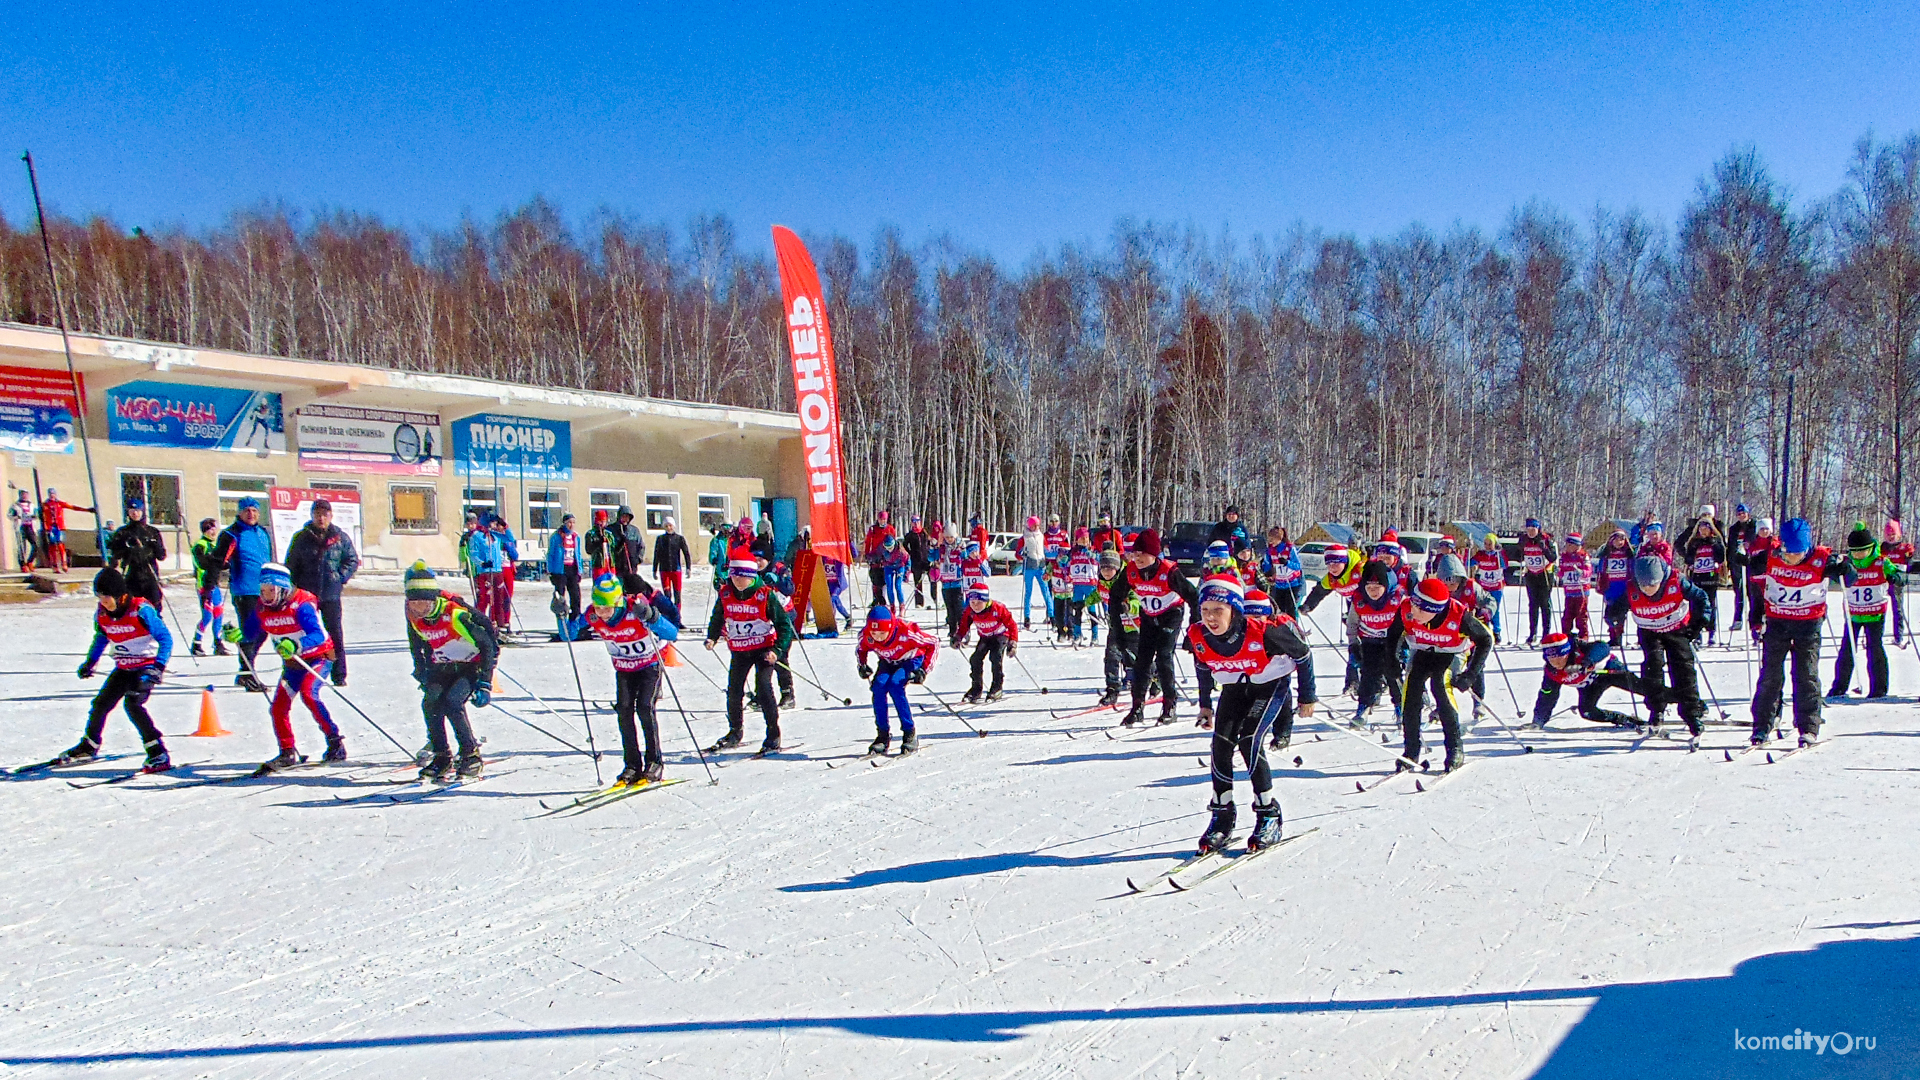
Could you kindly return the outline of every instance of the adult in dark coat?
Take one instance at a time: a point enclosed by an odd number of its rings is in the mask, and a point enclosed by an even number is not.
[[[124,576],[129,593],[146,599],[157,610],[162,610],[163,600],[157,564],[167,557],[162,534],[147,521],[144,500],[135,496],[126,502],[127,521],[110,536],[108,543],[108,553],[112,563]]]

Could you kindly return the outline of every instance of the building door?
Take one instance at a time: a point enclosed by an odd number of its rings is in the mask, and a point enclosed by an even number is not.
[[[120,476],[122,521],[129,501],[137,497],[145,503],[148,522],[161,532],[167,545],[169,557],[163,565],[176,570],[186,565],[183,549],[191,541],[185,529],[180,474],[153,472],[121,472]]]
[[[777,557],[783,559],[798,533],[797,504],[793,498],[756,497],[751,500],[756,531],[761,515],[769,516],[772,521]]]

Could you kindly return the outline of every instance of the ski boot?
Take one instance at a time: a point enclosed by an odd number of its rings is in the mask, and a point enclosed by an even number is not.
[[[190,648],[190,656],[195,657],[203,657],[208,655],[207,650],[199,639],[197,638],[192,641]]]
[[[785,709],[793,709],[797,708],[797,702],[794,692],[790,689],[782,692],[781,696],[778,703],[778,708]]]
[[[173,768],[168,751],[162,744],[157,741],[146,746],[147,753],[145,762],[139,771],[144,774],[150,774],[166,772]]]
[[[1463,750],[1458,746],[1448,748],[1444,760],[1443,771],[1450,773],[1464,766],[1466,760]]]
[[[344,763],[348,757],[343,737],[337,735],[328,739],[326,743],[326,748],[321,759],[323,763]]]
[[[984,701],[989,703],[996,702],[1003,699],[1005,695],[1003,690],[997,688],[989,691],[985,696]]]
[[[724,736],[706,749],[706,753],[715,753],[740,747],[744,740],[743,731],[739,729],[730,729]]]
[[[662,761],[655,760],[646,764],[641,773],[641,781],[648,783],[658,783],[662,781],[664,776],[664,765]]]
[[[1270,748],[1275,751],[1279,751],[1284,750],[1290,746],[1291,738],[1290,734],[1283,734],[1276,732],[1270,739]]]
[[[1737,633],[1743,629],[1743,625],[1742,620],[1736,619],[1732,623],[1729,629],[1729,633]]]
[[[780,752],[783,748],[781,737],[777,730],[768,734],[759,748],[756,754],[765,755]]]
[[[463,780],[477,779],[483,777],[484,767],[484,762],[477,749],[463,752],[457,762],[457,778]]]
[[[867,751],[867,757],[885,756],[891,745],[891,733],[887,731],[881,731],[870,744]]]
[[[900,751],[902,755],[910,754],[916,752],[918,748],[917,730],[912,727],[903,729]]]
[[[250,672],[244,672],[236,676],[234,684],[252,693],[265,693],[265,686]]]
[[[1209,803],[1208,808],[1212,815],[1210,822],[1199,841],[1198,852],[1202,854],[1225,850],[1229,844],[1236,820],[1236,811],[1230,792],[1217,796]]]
[[[1799,733],[1798,749],[1808,749],[1818,744],[1820,740],[1818,728],[1804,730]]]
[[[969,704],[974,704],[979,703],[982,699],[982,692],[978,689],[974,687],[961,696],[962,703]]]
[[[1164,704],[1157,721],[1158,725],[1167,725],[1175,722],[1176,716],[1176,708],[1173,701],[1167,700]]]
[[[414,756],[415,763],[419,766],[424,766],[435,757],[435,752],[430,742],[421,747]]]
[[[1144,721],[1143,710],[1135,705],[1123,718],[1120,724],[1121,727],[1130,728],[1142,725]]]
[[[1196,726],[1202,729],[1212,730],[1214,719],[1214,712],[1211,708],[1203,707],[1198,710]]]
[[[98,746],[84,737],[80,742],[54,759],[53,763],[55,767],[90,763],[98,758]]]
[[[261,764],[258,769],[258,773],[262,775],[280,772],[300,764],[301,760],[294,749],[283,749],[277,756]]]
[[[432,754],[420,767],[417,778],[422,781],[439,782],[446,780],[452,768],[452,758],[450,754]]]
[[[644,771],[642,766],[628,764],[616,778],[613,786],[631,786],[640,782]]]
[[[1098,705],[1104,707],[1114,706],[1118,703],[1121,688],[1114,686],[1110,686],[1099,696]]]
[[[213,655],[218,656],[226,656],[232,654],[226,647],[224,640],[216,637],[214,641]]]
[[[1269,791],[1266,804],[1258,801],[1253,802],[1254,820],[1253,830],[1246,842],[1246,852],[1252,853],[1278,843],[1281,837],[1282,817],[1280,803]]]

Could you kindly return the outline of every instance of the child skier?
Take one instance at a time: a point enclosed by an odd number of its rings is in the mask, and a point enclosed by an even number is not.
[[[1496,534],[1488,533],[1483,537],[1481,545],[1473,554],[1471,570],[1481,599],[1475,610],[1491,631],[1495,646],[1501,644],[1502,626],[1502,612],[1507,571],[1507,562]]]
[[[1088,530],[1082,527],[1075,530],[1073,543],[1067,554],[1068,579],[1072,589],[1071,601],[1072,613],[1071,621],[1073,638],[1077,644],[1080,640],[1089,604],[1097,594],[1096,585],[1099,561],[1092,549]],[[1092,620],[1090,641],[1095,644],[1099,642],[1099,620],[1097,616]]]
[[[1400,664],[1396,650],[1389,649],[1389,642],[1406,594],[1399,588],[1394,576],[1387,567],[1374,562],[1363,571],[1361,587],[1354,597],[1354,607],[1357,619],[1360,667],[1357,707],[1351,725],[1364,728],[1366,716],[1376,704],[1383,686],[1389,690],[1397,722],[1398,704],[1403,694]]]
[[[1660,556],[1642,554],[1634,562],[1635,583],[1630,592],[1630,609],[1638,630],[1639,645],[1643,653],[1641,684],[1649,706],[1648,733],[1659,734],[1666,705],[1674,702],[1692,737],[1691,748],[1697,748],[1702,731],[1705,706],[1699,694],[1695,643],[1704,627],[1708,600],[1705,594]]]
[[[172,651],[172,639],[161,613],[143,598],[132,594],[122,573],[110,567],[96,574],[92,588],[99,601],[94,617],[96,631],[91,645],[77,673],[82,680],[94,677],[96,665],[111,646],[114,668],[92,703],[83,737],[76,745],[53,760],[55,767],[93,762],[102,744],[107,715],[118,703],[142,739],[147,754],[142,773],[167,772],[172,766],[163,738],[144,706],[153,688],[161,682]]]
[[[605,643],[616,673],[615,711],[622,738],[624,769],[615,780],[616,786],[660,782],[664,769],[656,707],[663,676],[661,664],[663,648],[678,637],[678,630],[642,597],[624,595],[617,578],[604,574],[593,583],[589,624],[595,635]]]
[[[758,562],[747,548],[737,547],[729,554],[729,580],[718,592],[708,626],[705,647],[712,652],[724,637],[730,651],[727,697],[728,732],[707,751],[712,752],[740,747],[744,737],[744,702],[748,677],[754,678],[756,699],[767,729],[759,754],[772,753],[782,749],[778,707],[773,690],[774,657],[784,653],[794,634],[787,608],[775,590],[760,579]]]
[[[1590,634],[1590,622],[1588,612],[1588,596],[1592,580],[1592,567],[1583,545],[1582,534],[1570,531],[1563,539],[1557,574],[1562,591],[1562,614],[1560,635],[1586,639]]]
[[[1105,689],[1099,700],[1100,706],[1116,705],[1123,688],[1123,679],[1134,665],[1139,636],[1140,614],[1140,599],[1134,595],[1118,610],[1109,604],[1111,591],[1122,570],[1122,559],[1116,550],[1106,549],[1100,555],[1096,588],[1102,608],[1108,612],[1109,635],[1103,658]]]
[[[1786,666],[1791,656],[1793,671],[1793,705],[1800,748],[1817,743],[1821,721],[1821,700],[1818,669],[1822,627],[1826,612],[1827,579],[1839,574],[1830,549],[1814,545],[1810,523],[1799,517],[1782,523],[1779,536],[1780,548],[1770,553],[1765,564],[1765,624],[1759,674],[1751,707],[1753,720],[1750,745],[1761,746],[1770,738],[1781,709]]]
[[[1299,714],[1311,719],[1316,701],[1310,648],[1299,635],[1293,620],[1285,616],[1247,616],[1244,589],[1237,577],[1222,575],[1208,578],[1198,592],[1199,620],[1187,629],[1187,640],[1197,664],[1211,671],[1221,686],[1220,705],[1212,737],[1210,821],[1198,844],[1200,853],[1224,850],[1230,841],[1236,814],[1232,790],[1236,752],[1246,765],[1253,793],[1254,828],[1246,844],[1249,853],[1280,842],[1282,811],[1273,791],[1267,756],[1267,735],[1282,712],[1294,709],[1295,691],[1287,679],[1296,678]]]
[[[1774,521],[1771,517],[1759,518],[1754,535],[1748,546],[1748,627],[1752,642],[1757,645],[1762,642],[1766,617],[1767,569],[1769,558],[1781,548],[1780,538],[1776,535]]]
[[[1466,690],[1477,699],[1484,698],[1484,666],[1496,640],[1464,603],[1455,599],[1441,582],[1430,578],[1422,581],[1401,605],[1399,617],[1388,634],[1387,653],[1393,655],[1404,635],[1412,650],[1400,711],[1403,736],[1403,758],[1418,761],[1422,749],[1420,728],[1425,706],[1425,694],[1431,690],[1441,725],[1446,749],[1444,767],[1449,773],[1465,764],[1460,720],[1449,690],[1455,686]],[[1463,672],[1448,682],[1454,659],[1463,654],[1469,654]]]
[[[1629,590],[1632,583],[1632,567],[1634,556],[1626,531],[1615,528],[1598,554],[1595,572],[1595,588],[1602,595],[1604,621],[1608,631],[1608,644],[1614,648],[1622,647],[1630,603]]]
[[[1700,589],[1706,600],[1705,615],[1706,622],[1705,639],[1708,646],[1714,645],[1717,627],[1717,595],[1721,576],[1726,573],[1727,564],[1725,543],[1716,530],[1711,517],[1704,516],[1697,521],[1681,553],[1681,564],[1686,567],[1695,587]]]
[[[1889,558],[1863,522],[1856,522],[1848,537],[1849,558],[1841,563],[1849,621],[1836,663],[1829,699],[1844,698],[1850,689],[1854,666],[1854,644],[1862,644],[1867,652],[1868,687],[1866,697],[1872,699],[1883,697],[1888,693],[1888,662],[1882,636],[1890,605],[1890,597],[1905,584],[1901,565]]]
[[[268,562],[259,571],[259,604],[250,617],[254,626],[230,628],[229,637],[270,641],[284,663],[271,700],[270,715],[280,751],[276,757],[262,764],[262,772],[276,772],[301,764],[289,715],[296,695],[309,711],[326,740],[322,762],[345,762],[347,754],[343,739],[320,696],[330,668],[334,647],[323,626],[317,600],[312,593],[293,588],[289,571],[283,564]]]
[[[405,606],[409,648],[413,662],[413,676],[422,691],[422,712],[427,731],[429,755],[419,774],[421,780],[443,781],[456,774],[461,779],[478,778],[484,767],[466,710],[469,699],[477,708],[488,705],[499,648],[497,631],[491,621],[453,595],[442,591],[424,560],[415,562],[404,574]],[[450,723],[458,752],[456,761],[446,735]]]
[[[1147,528],[1135,537],[1128,557],[1130,561],[1109,591],[1109,623],[1118,624],[1118,616],[1131,596],[1140,599],[1139,643],[1132,672],[1131,707],[1121,726],[1142,724],[1149,683],[1157,675],[1163,696],[1159,724],[1174,721],[1177,697],[1173,653],[1185,615],[1191,610],[1197,620],[1198,597],[1194,586],[1173,562],[1163,558],[1159,532]]]
[[[1538,519],[1528,517],[1517,542],[1523,574],[1522,579],[1528,602],[1528,619],[1529,631],[1526,646],[1530,649],[1536,646],[1540,637],[1551,630],[1552,605],[1551,590],[1557,553],[1551,534],[1545,531]]]
[[[891,744],[888,708],[890,700],[899,716],[902,737],[900,753],[904,755],[917,751],[917,734],[906,692],[908,682],[924,683],[937,655],[938,641],[910,620],[897,619],[885,605],[875,605],[869,612],[856,649],[856,661],[860,678],[870,680],[877,733],[867,752],[871,756],[885,755]],[[879,660],[877,670],[867,664],[869,653]]]
[[[1542,644],[1544,667],[1533,713],[1532,727],[1544,730],[1556,708],[1562,686],[1578,690],[1578,715],[1587,720],[1636,729],[1641,727],[1628,715],[1599,707],[1600,698],[1609,689],[1620,689],[1632,695],[1641,693],[1639,681],[1606,643],[1587,641],[1561,632],[1547,635]]]
[[[1057,642],[1072,640],[1074,632],[1072,596],[1073,588],[1068,574],[1067,559],[1063,556],[1049,560],[1046,572],[1046,582],[1050,603],[1051,619]]]
[[[202,644],[202,635],[210,632],[214,655],[228,655],[223,633],[224,599],[220,585],[220,576],[226,565],[215,556],[219,527],[215,518],[205,518],[200,523],[201,537],[190,546],[200,610],[200,616],[190,645],[190,655],[203,657],[207,653]]]
[[[1290,540],[1287,529],[1282,526],[1274,526],[1267,531],[1263,568],[1269,581],[1267,590],[1277,611],[1297,619],[1305,580],[1304,572],[1295,547]]]
[[[961,699],[969,704],[982,701],[983,664],[990,659],[992,666],[992,682],[984,697],[988,703],[1002,699],[1004,685],[1003,658],[1017,654],[1018,632],[1008,606],[992,600],[986,586],[980,585],[968,590],[966,607],[950,638],[954,649],[962,649],[969,630],[978,630],[979,640],[970,658],[971,678],[970,690]]]

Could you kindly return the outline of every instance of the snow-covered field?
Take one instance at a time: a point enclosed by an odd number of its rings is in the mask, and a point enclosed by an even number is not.
[[[1744,744],[1750,674],[1743,651],[1713,651],[1708,676],[1737,725],[1714,726],[1705,752],[1627,738],[1563,715],[1529,754],[1491,722],[1469,739],[1470,768],[1424,794],[1406,777],[1358,795],[1383,753],[1304,721],[1277,779],[1289,831],[1319,832],[1190,892],[1129,895],[1125,883],[1184,856],[1204,822],[1206,735],[1183,723],[1111,741],[1112,713],[1056,720],[1048,711],[1093,703],[1100,654],[1029,643],[1020,655],[1053,692],[1044,697],[1013,667],[1006,701],[966,711],[991,737],[977,740],[925,699],[922,754],[904,762],[828,769],[862,750],[873,729],[846,639],[805,646],[825,682],[856,705],[831,707],[805,686],[785,733],[805,745],[781,760],[734,760],[707,786],[678,712],[664,714],[670,774],[696,780],[575,816],[542,817],[541,805],[594,787],[593,764],[491,709],[475,714],[497,765],[487,781],[414,802],[338,799],[374,777],[342,769],[178,791],[167,787],[271,756],[264,703],[231,687],[232,661],[178,659],[152,710],[169,736],[193,730],[199,687],[212,682],[230,738],[169,738],[182,773],[79,791],[69,783],[130,768],[136,757],[0,785],[0,1073],[23,1076],[548,1076],[1631,1077],[1920,1075],[1920,901],[1915,900],[1920,664],[1897,654],[1893,703],[1830,706],[1827,747],[1775,763],[1720,753]],[[0,758],[13,765],[47,758],[75,741],[95,687],[72,677],[89,635],[87,600],[1,609]],[[348,599],[353,699],[410,749],[422,740],[397,596]],[[510,649],[502,667],[571,715],[556,718],[506,683],[505,707],[571,740],[585,740],[564,645]],[[703,742],[721,733],[715,659],[693,648],[672,679]],[[354,755],[370,763],[401,758],[360,716],[333,704]],[[611,697],[608,660],[597,644],[578,649],[589,697]],[[1499,654],[1529,710],[1539,661],[1509,649]],[[966,681],[962,656],[946,650],[931,684],[955,702]],[[1744,1049],[1746,1038],[1849,1035],[1800,1050]],[[1321,690],[1341,713],[1339,665],[1320,653]],[[135,754],[132,726],[115,714],[106,751]],[[301,749],[318,754],[318,733],[296,710]],[[610,714],[595,714],[595,737],[618,745]],[[538,584],[523,587],[522,608],[545,606]],[[1511,707],[1497,671],[1491,700]]]

